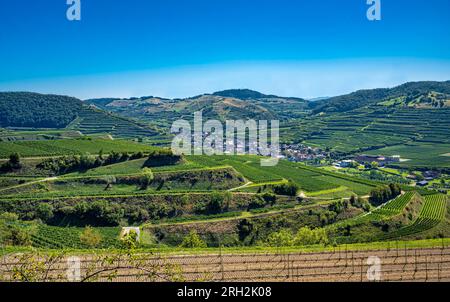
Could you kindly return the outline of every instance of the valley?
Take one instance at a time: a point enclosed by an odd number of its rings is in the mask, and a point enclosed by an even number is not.
[[[215,253],[220,249],[239,251],[284,249],[297,250],[313,248],[324,252],[344,246],[416,242],[437,242],[450,237],[450,159],[447,155],[450,149],[450,109],[448,105],[450,82],[407,83],[396,88],[367,91],[310,102],[300,98],[266,95],[250,90],[230,90],[184,99],[172,100],[154,97],[122,99],[97,99],[84,101],[62,96],[49,96],[30,93],[0,93],[0,234],[1,252],[8,255],[15,251],[68,252],[120,251],[161,252],[167,253],[207,251]],[[170,132],[170,123],[181,118],[190,120],[199,109],[207,119],[276,119],[280,121],[280,141],[283,153],[277,166],[261,167],[261,155],[176,155],[169,149],[173,136]],[[124,233],[124,228],[139,228],[139,240]]]

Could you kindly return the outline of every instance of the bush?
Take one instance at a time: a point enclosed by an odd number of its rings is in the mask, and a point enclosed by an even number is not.
[[[8,213],[4,213],[0,215],[0,243],[5,245],[14,246],[31,246],[31,235],[29,230],[24,228],[20,226],[20,222],[16,214]]]
[[[180,247],[185,248],[205,248],[207,247],[206,243],[202,240],[195,230],[192,230],[183,240],[183,241],[180,246]]]
[[[182,161],[182,156],[174,155],[171,150],[165,149],[164,150],[160,150],[154,151],[150,154],[147,160],[144,164],[144,167],[158,167],[162,166],[175,165]]]
[[[294,237],[291,231],[286,229],[284,229],[277,232],[271,233],[268,237],[266,243],[268,246],[273,247],[286,247],[293,246],[294,241]]]
[[[100,233],[96,230],[89,226],[84,229],[84,230],[80,235],[80,241],[85,245],[91,248],[93,248],[97,247],[102,240],[102,237]]]
[[[47,222],[54,217],[54,210],[52,205],[45,203],[40,203],[37,208],[36,213],[37,218],[41,219],[42,221]]]
[[[135,249],[139,244],[138,239],[138,235],[135,230],[131,230],[121,238],[122,243],[126,249]]]
[[[141,176],[139,181],[141,190],[147,190],[147,189],[154,179],[154,175],[150,168],[143,168],[142,172],[142,176]]]
[[[325,246],[329,244],[329,239],[325,229],[315,229],[313,230],[307,227],[302,227],[297,233],[294,240],[294,245],[299,246],[303,246],[320,244]]]
[[[299,190],[299,186],[294,183],[290,181],[290,182],[286,184],[278,185],[274,186],[273,190],[275,194],[279,195],[292,196],[296,196]]]
[[[18,153],[14,153],[9,156],[9,160],[5,163],[0,166],[0,172],[11,172],[15,170],[19,170],[23,167],[22,166],[20,159],[20,155]]]
[[[319,229],[311,229],[307,227],[303,227],[298,231],[296,235],[293,235],[292,231],[286,229],[276,232],[270,234],[266,240],[266,244],[271,247],[283,247],[302,246],[315,245],[320,244],[325,246],[329,244],[329,239],[325,229],[317,228]]]
[[[261,196],[266,203],[269,204],[274,205],[276,203],[277,199],[276,195],[271,193],[265,192],[267,193],[262,194]]]

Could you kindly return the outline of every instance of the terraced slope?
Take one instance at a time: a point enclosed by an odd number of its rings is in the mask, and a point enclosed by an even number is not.
[[[210,166],[219,166],[228,165],[233,167],[250,181],[254,183],[260,183],[263,185],[269,182],[278,182],[281,180],[291,180],[297,184],[300,188],[306,192],[314,192],[336,189],[342,187],[346,187],[349,191],[349,195],[353,194],[364,195],[369,193],[371,189],[377,185],[375,182],[351,177],[347,175],[335,173],[290,162],[285,160],[279,161],[278,165],[274,167],[261,167],[260,162],[261,158],[253,156],[237,156],[233,157],[227,156],[189,156],[188,160],[201,165]]]
[[[446,211],[447,205],[447,196],[439,194],[424,197],[425,203],[418,217],[414,223],[386,236],[386,239],[395,238],[399,238],[411,235],[420,233],[426,231],[435,227],[444,219]]]
[[[76,120],[71,123],[69,129],[77,130],[81,131],[85,135],[101,133],[110,134],[116,137],[122,137],[126,138],[154,136],[158,134],[152,129],[131,120],[104,112],[96,109],[89,108],[85,108],[80,111]]]

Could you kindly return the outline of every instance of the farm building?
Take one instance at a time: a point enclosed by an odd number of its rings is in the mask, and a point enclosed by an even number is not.
[[[355,161],[362,164],[369,164],[373,162],[376,162],[382,165],[385,165],[391,163],[396,163],[400,162],[401,158],[399,155],[389,156],[387,157],[379,155],[359,155],[355,157]]]
[[[353,160],[343,160],[333,164],[335,167],[346,168],[353,166],[353,164],[356,162]]]
[[[417,182],[417,186],[424,187],[428,185],[429,184],[428,181],[419,181],[421,182]]]

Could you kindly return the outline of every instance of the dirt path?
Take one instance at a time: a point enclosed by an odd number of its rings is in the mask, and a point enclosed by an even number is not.
[[[236,191],[244,188],[248,187],[248,186],[253,184],[254,183],[250,181],[245,184],[241,186],[227,190],[230,192]]]
[[[19,185],[8,187],[0,189],[0,192],[12,189],[20,188],[26,186],[32,185],[34,184],[47,182],[54,181],[58,179],[58,177],[50,177],[42,179],[41,179],[24,183]]]

